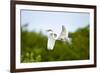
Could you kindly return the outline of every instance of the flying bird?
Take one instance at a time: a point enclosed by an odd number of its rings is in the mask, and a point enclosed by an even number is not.
[[[50,33],[48,37],[47,48],[49,50],[53,50],[56,40],[60,40],[64,42],[64,43],[67,42],[70,44],[71,44],[71,40],[73,39],[69,38],[68,34],[68,30],[66,29],[64,25],[62,25],[62,29],[59,37],[57,39],[57,34],[52,31],[54,30],[50,29],[49,29],[46,31]]]
[[[68,42],[70,45],[72,40],[73,39],[69,38],[69,34],[68,29],[65,29],[67,28],[63,25],[62,24],[62,29],[60,35],[57,40],[61,40],[65,43],[66,42]]]
[[[53,50],[56,40],[57,34],[54,33],[53,30],[50,29],[46,31],[50,33],[48,37],[47,49],[49,50]]]

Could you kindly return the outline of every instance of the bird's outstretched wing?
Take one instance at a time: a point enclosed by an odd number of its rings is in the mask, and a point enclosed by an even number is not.
[[[62,39],[66,37],[68,37],[68,32],[65,26],[63,25],[62,24],[62,29],[60,34],[58,38],[58,39]]]
[[[52,38],[53,37],[48,37],[47,49],[49,50],[53,50],[55,43],[56,39]]]

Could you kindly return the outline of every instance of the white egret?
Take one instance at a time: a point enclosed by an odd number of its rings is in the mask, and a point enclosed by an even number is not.
[[[49,50],[53,50],[55,44],[56,38],[57,35],[50,29],[46,31],[50,32],[49,36],[48,37],[47,49]]]
[[[67,42],[70,44],[71,44],[71,38],[68,37],[68,31],[66,31],[66,29],[64,25],[62,25],[62,30],[59,37],[57,39],[57,34],[53,32],[54,31],[50,29],[46,31],[50,32],[49,36],[48,37],[47,49],[49,50],[53,50],[56,40],[60,40],[64,42],[64,43]]]
[[[62,30],[60,34],[60,35],[57,40],[62,40],[64,42],[69,42],[67,43],[71,44],[71,40],[73,39],[69,38],[69,33],[67,28],[66,30],[66,28],[63,24],[62,26]]]

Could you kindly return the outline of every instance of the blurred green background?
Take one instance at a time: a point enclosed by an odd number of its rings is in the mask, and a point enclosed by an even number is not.
[[[79,28],[74,32],[69,33],[69,37],[73,38],[72,39],[72,43],[71,45],[66,42],[66,44],[65,44],[62,42],[57,40],[55,46],[53,50],[47,50],[47,36],[43,35],[41,31],[38,33],[33,31],[29,31],[25,28],[27,28],[27,24],[23,26],[21,26],[21,62],[24,63],[39,62],[57,61],[61,61],[76,60],[84,60],[89,59],[89,25],[83,28]]]

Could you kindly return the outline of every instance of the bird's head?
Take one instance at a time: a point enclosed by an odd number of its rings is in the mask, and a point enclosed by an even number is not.
[[[54,33],[52,29],[47,29],[49,30],[45,30],[50,33],[50,35],[54,37],[55,39],[57,36],[58,35]]]
[[[54,33],[52,29],[49,29],[45,31],[49,33],[49,34],[53,34]]]

